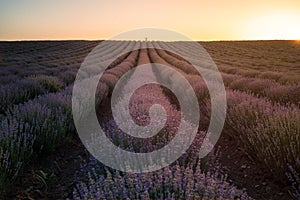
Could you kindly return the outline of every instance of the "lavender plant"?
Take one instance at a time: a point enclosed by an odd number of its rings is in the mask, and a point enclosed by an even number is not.
[[[300,121],[300,113],[298,108],[294,106],[289,106],[275,105],[266,99],[253,96],[252,95],[235,91],[227,91],[227,99],[228,103],[226,127],[227,132],[233,137],[241,140],[244,148],[248,153],[248,154],[257,159],[270,169],[274,176],[284,180],[287,169],[286,164],[287,163],[299,170],[296,166],[296,161],[300,153],[300,145],[299,140],[300,126],[298,122]]]
[[[42,153],[53,151],[56,147],[64,142],[67,138],[67,132],[74,131],[74,127],[71,116],[71,91],[69,87],[65,90],[55,94],[52,93],[46,94],[23,104],[16,105],[7,111],[4,117],[1,117],[0,130],[0,180],[1,192],[5,192],[13,181],[27,164],[34,158]]]
[[[73,191],[73,198],[76,199],[238,199],[251,199],[247,194],[227,182],[227,177],[219,173],[219,171],[205,173],[200,169],[200,160],[195,167],[189,166],[185,167],[177,163],[154,172],[137,174],[127,173],[122,173],[118,171],[113,171],[106,168],[105,174],[99,174],[98,168],[94,166],[88,172],[85,178],[79,178],[76,186]],[[81,170],[86,171],[86,167]]]
[[[58,79],[54,77],[41,75],[41,76],[28,77],[24,79],[22,79],[14,83],[0,87],[0,113],[3,113],[8,109],[12,107],[12,105],[20,103],[25,102],[40,95],[50,92],[55,92],[62,88],[63,86],[62,82]]]
[[[44,88],[49,92],[56,92],[64,87],[64,86],[63,82],[56,77],[52,76],[42,75],[36,75],[38,76],[34,76],[28,77],[34,80],[38,80],[39,84],[43,85]]]
[[[273,80],[264,79],[258,78],[246,78],[238,75],[234,75],[226,74],[222,73],[224,79],[225,76],[225,80],[224,83],[231,89],[243,91],[252,93],[259,96],[267,98],[276,103],[287,104],[292,104],[299,105],[300,100],[300,96],[296,94],[300,93],[300,84],[281,84]]]
[[[67,85],[72,84],[74,81],[76,77],[77,71],[73,70],[66,70],[68,71],[60,72],[58,75],[59,78]]]
[[[13,182],[24,165],[26,165],[31,157],[33,152],[33,145],[35,141],[35,135],[31,134],[32,128],[28,124],[23,121],[14,119],[6,119],[1,121],[0,128],[0,184],[1,188],[0,192],[8,190],[10,186]]]
[[[3,113],[14,104],[21,103],[26,101],[37,96],[38,94],[42,94],[46,92],[45,88],[43,88],[40,84],[39,85],[37,80],[29,79],[23,79],[11,84],[3,86],[0,87],[0,113]]]

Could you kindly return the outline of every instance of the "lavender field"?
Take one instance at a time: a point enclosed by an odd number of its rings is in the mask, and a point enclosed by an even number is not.
[[[221,136],[214,148],[206,157],[199,159],[199,150],[207,132],[211,116],[211,98],[205,81],[191,63],[174,53],[161,49],[166,47],[176,52],[182,51],[187,55],[193,55],[193,46],[188,42],[132,41],[110,41],[108,45],[99,50],[99,58],[106,60],[124,50],[138,49],[122,55],[112,62],[99,80],[95,96],[95,103],[98,121],[109,139],[118,147],[131,152],[150,152],[161,148],[175,137],[180,121],[180,105],[172,90],[183,85],[169,71],[147,70],[145,74],[167,82],[173,87],[168,88],[155,84],[149,84],[137,89],[130,99],[130,115],[137,124],[144,126],[150,123],[149,108],[154,104],[162,104],[167,114],[166,123],[156,136],[145,139],[130,137],[120,129],[114,119],[111,107],[115,106],[115,102],[111,102],[114,88],[120,78],[129,71],[134,78],[136,68],[144,64],[151,63],[162,64],[177,71],[189,82],[197,97],[200,115],[199,127],[193,143],[181,157],[170,165],[153,172],[143,173],[127,173],[110,168],[97,160],[86,150],[78,136],[73,120],[72,107],[72,99],[73,85],[78,71],[86,56],[102,41],[40,41],[38,42],[0,42],[0,199],[245,199],[300,199],[300,50],[300,43],[292,41],[261,41],[199,42],[209,54],[219,69],[226,91],[227,107],[225,124]],[[209,65],[202,64],[200,58],[199,65],[203,67],[203,71],[212,81],[216,80]],[[190,128],[187,120],[183,125],[188,135]],[[190,96],[182,96],[181,98],[188,102]],[[124,126],[128,125],[128,119],[124,118]],[[124,86],[123,90],[130,88],[129,84]]]

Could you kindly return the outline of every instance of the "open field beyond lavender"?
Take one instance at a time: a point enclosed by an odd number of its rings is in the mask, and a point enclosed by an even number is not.
[[[201,118],[196,136],[190,148],[177,160],[170,165],[157,171],[146,173],[125,173],[107,167],[89,154],[79,138],[72,118],[72,92],[74,80],[82,62],[91,50],[98,45],[100,41],[47,41],[42,42],[0,42],[0,199],[163,199],[300,199],[300,193],[300,42],[287,41],[200,42],[215,62],[221,74],[226,89],[227,107],[225,124],[221,136],[211,153],[204,158],[199,159],[199,150],[207,131],[211,115],[211,99],[205,81],[189,62],[176,54],[158,49],[166,47],[192,55],[193,51],[188,42],[161,42],[113,41],[99,52],[99,56],[106,60],[106,55],[114,56],[125,49],[139,48],[120,56],[110,64],[99,81],[95,96],[95,104],[99,123],[114,144],[127,151],[146,153],[159,149],[174,138],[180,121],[180,108],[177,98],[171,90],[182,85],[173,78],[171,73],[149,70],[145,73],[162,80],[167,80],[172,87],[168,89],[156,84],[149,84],[137,89],[130,99],[130,115],[136,123],[143,126],[150,122],[149,109],[153,104],[159,104],[163,106],[168,116],[165,125],[158,135],[145,139],[138,139],[128,136],[118,128],[114,120],[111,109],[115,105],[111,101],[112,93],[117,82],[127,71],[148,63],[159,63],[176,70],[189,82],[195,92],[198,101]],[[203,66],[205,72],[214,82],[214,77],[209,66]],[[189,100],[189,95],[180,98]],[[125,85],[124,90],[131,85]],[[134,76],[134,69],[130,75]]]

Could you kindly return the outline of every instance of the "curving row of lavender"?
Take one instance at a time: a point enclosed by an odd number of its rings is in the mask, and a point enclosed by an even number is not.
[[[300,171],[299,165],[300,145],[300,112],[299,107],[300,103],[299,88],[299,82],[296,84],[287,84],[283,85],[275,81],[257,78],[249,78],[236,75],[222,74],[225,85],[230,89],[227,89],[227,112],[226,125],[223,132],[233,138],[240,140],[246,152],[255,160],[263,164],[269,169],[276,179],[285,182],[287,177],[294,177],[292,184],[296,186],[295,194],[299,194],[299,179],[295,178],[300,176],[296,172]],[[171,63],[176,67],[188,74],[194,74],[192,67],[183,61],[165,52],[158,51],[163,59]],[[204,105],[202,110],[210,111],[210,100],[208,99]],[[206,90],[204,86],[202,89]]]
[[[10,190],[15,180],[25,167],[41,155],[54,151],[56,147],[64,143],[67,139],[75,130],[73,123],[72,116],[71,103],[72,85],[67,87],[61,80],[55,77],[47,75],[37,75],[23,78],[15,82],[0,87],[0,106],[1,104],[0,126],[0,192],[6,192]],[[118,50],[121,51],[129,45],[129,41],[119,46],[119,42],[115,41],[112,46],[114,48],[109,51]],[[102,84],[106,84],[104,80]],[[109,50],[109,48],[104,49]]]
[[[254,77],[250,77],[236,74],[226,73],[221,69],[222,73],[221,73],[223,80],[224,84],[230,89],[242,91],[270,99],[272,101],[277,103],[288,104],[292,103],[298,106],[300,105],[300,96],[296,94],[300,94],[300,86],[299,81],[297,82],[287,83],[283,84],[274,79],[266,77],[264,79],[262,76]],[[189,74],[198,74],[198,73],[191,64],[187,62],[182,58],[175,57],[173,53],[158,50],[158,54],[167,62]],[[199,66],[204,67],[209,70],[210,66],[207,64],[205,65],[204,63],[198,62]],[[165,46],[172,47],[171,43],[167,45],[162,42],[161,46]],[[176,48],[172,50],[176,52]],[[285,74],[279,73],[283,76]],[[179,50],[182,51],[182,48]],[[194,50],[190,50],[191,52]],[[238,68],[234,68],[238,70]],[[184,45],[187,46],[187,44]]]
[[[206,165],[198,159],[199,144],[202,142],[205,132],[199,132],[195,140],[189,150],[178,160],[170,166],[154,172],[133,174],[120,172],[104,166],[92,157],[87,162],[83,163],[78,175],[78,183],[74,189],[73,196],[74,199],[165,199],[187,199],[191,198],[204,199],[214,198],[231,199],[237,198],[246,199],[250,199],[246,194],[227,182],[227,178],[218,171],[216,167],[210,168],[205,171],[202,165]],[[150,84],[137,89],[130,100],[131,117],[140,125],[149,123],[149,108],[154,104],[158,103],[163,106],[166,111],[168,118],[165,126],[157,135],[147,139],[140,139],[134,138],[122,132],[118,127],[115,121],[111,118],[101,124],[109,138],[118,146],[128,151],[139,152],[149,152],[161,148],[173,138],[176,133],[177,126],[180,121],[180,113],[175,105],[171,104],[167,96],[165,96],[164,89],[155,84]],[[143,42],[140,47],[151,48],[149,49],[140,49],[137,66],[153,62],[160,63],[158,54],[152,54],[156,51],[152,49],[152,43]],[[144,80],[154,76],[161,78],[168,79],[170,74],[160,74],[156,72],[146,71],[142,75],[138,76],[132,75],[132,77]],[[130,161],[120,158],[112,152],[105,152],[109,157],[115,157],[115,162],[121,165],[131,165]],[[131,87],[130,83],[124,86],[123,90],[126,91]],[[122,122],[124,127],[130,123],[125,118]],[[188,133],[189,128],[188,121],[184,125]],[[155,121],[151,117],[151,123],[160,123]],[[176,87],[175,81],[172,85]]]
[[[200,42],[207,50],[218,65],[220,71],[234,74],[238,74],[247,77],[267,79],[272,79],[282,84],[299,83],[300,79],[299,70],[300,44],[293,41],[239,41],[234,42],[210,42],[212,43]]]

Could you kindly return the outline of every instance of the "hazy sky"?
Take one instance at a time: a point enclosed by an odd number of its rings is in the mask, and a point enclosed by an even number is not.
[[[147,1],[139,0],[49,0],[0,0],[0,40],[62,39],[106,39],[122,32],[134,29],[146,27],[166,28],[179,32],[195,40],[230,40],[253,39],[300,39],[300,0],[250,0],[246,1],[238,0],[199,0],[197,1],[181,0],[160,1],[156,0]]]

